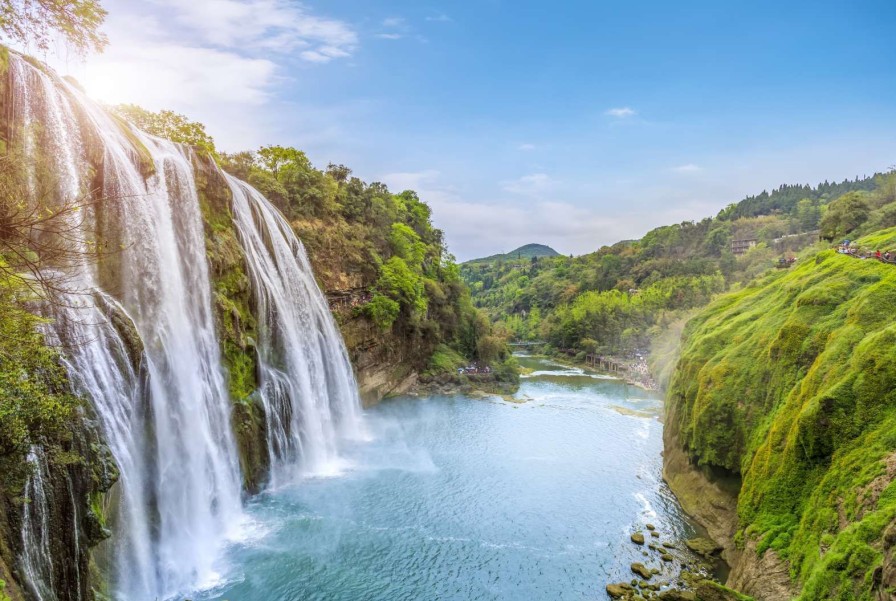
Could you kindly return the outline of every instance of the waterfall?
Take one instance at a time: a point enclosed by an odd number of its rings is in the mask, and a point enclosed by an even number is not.
[[[315,280],[303,246],[287,222],[259,192],[244,182],[225,174],[233,196],[233,216],[243,248],[254,292],[259,332],[258,357],[260,376],[260,396],[265,409],[268,452],[271,459],[270,485],[274,486],[293,480],[300,473],[325,474],[339,469],[338,444],[341,438],[357,438],[361,432],[360,406],[355,379],[345,348],[326,301]]]
[[[38,163],[38,153],[51,159],[60,201],[70,201],[88,187],[81,177],[86,159],[81,141],[86,136],[102,147],[102,197],[124,244],[113,286],[117,299],[101,291],[96,265],[75,266],[70,274],[72,293],[53,302],[53,334],[65,347],[68,370],[75,389],[90,398],[121,473],[113,550],[112,585],[119,599],[164,599],[214,579],[214,564],[223,542],[241,516],[240,483],[236,447],[230,426],[230,410],[214,328],[203,230],[191,160],[183,148],[166,141],[140,136],[152,156],[155,173],[146,179],[135,159],[136,152],[118,124],[65,83],[12,55],[15,124],[23,128],[24,148],[31,163]],[[112,326],[112,312],[131,324],[142,342],[141,364],[145,377],[137,373],[121,333]],[[85,227],[97,220],[95,213]]]
[[[29,452],[27,460],[31,468],[26,484],[24,496],[27,502],[23,510],[22,523],[23,552],[21,560],[24,584],[36,601],[56,601],[53,579],[53,560],[50,545],[50,535],[48,498],[46,488],[47,468],[45,458],[39,447],[33,446]]]
[[[120,472],[114,498],[107,569],[113,598],[140,601],[174,598],[214,582],[219,553],[242,519],[239,462],[214,319],[203,226],[191,149],[126,128],[84,97],[78,88],[10,53],[11,125],[31,167],[47,160],[55,178],[53,196],[61,205],[90,193],[102,202],[85,207],[73,223],[80,232],[68,242],[77,252],[87,252],[103,232],[117,249],[103,264],[73,264],[53,266],[66,275],[66,290],[48,303],[47,337],[62,348],[72,387],[90,401]],[[292,480],[298,474],[327,472],[338,466],[340,441],[357,436],[361,430],[360,405],[353,373],[341,337],[316,282],[302,246],[283,217],[255,189],[223,172],[233,196],[233,216],[252,282],[258,320],[259,397],[264,407],[272,485]],[[26,550],[22,564],[37,599],[53,601],[52,560],[37,520],[48,514],[37,505],[26,511],[22,535]],[[38,469],[29,481],[28,492],[41,503],[42,472]],[[28,176],[35,197],[46,177],[35,166]],[[38,453],[28,458],[38,466]]]

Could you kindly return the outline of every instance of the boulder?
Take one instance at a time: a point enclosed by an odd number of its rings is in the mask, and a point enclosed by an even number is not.
[[[606,591],[608,595],[612,598],[617,599],[621,598],[625,596],[632,590],[630,585],[627,583],[620,583],[616,584],[608,584],[606,587]]]
[[[639,532],[638,532],[631,534],[631,541],[636,544],[640,545],[644,545],[645,541],[645,538],[643,534]]]
[[[651,571],[643,564],[639,562],[631,563],[631,570],[636,574],[646,581],[650,579],[653,575]]]
[[[709,539],[699,537],[685,541],[688,548],[692,551],[709,559],[722,551],[722,547]]]

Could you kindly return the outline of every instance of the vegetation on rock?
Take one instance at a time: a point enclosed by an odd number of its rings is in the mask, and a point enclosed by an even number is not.
[[[57,350],[47,346],[39,329],[42,320],[24,308],[21,301],[30,297],[28,290],[16,281],[0,278],[0,464],[5,477],[18,473],[30,446],[57,438],[65,429],[79,400],[70,393],[64,368],[60,364]]]
[[[193,121],[178,113],[168,110],[153,112],[133,104],[121,104],[111,107],[111,111],[119,117],[129,122],[141,130],[150,134],[201,149],[214,155],[216,151],[214,142],[211,136],[207,133],[203,124]]]
[[[896,267],[871,260],[859,260],[827,250],[806,258],[793,271],[772,273],[714,302],[686,326],[681,357],[668,394],[684,447],[695,462],[707,468],[738,475],[743,479],[738,501],[741,541],[756,540],[759,554],[773,548],[790,565],[792,578],[802,586],[802,598],[873,599],[879,585],[884,553],[882,542],[885,529],[896,520],[896,358],[896,327],[891,315],[896,302]],[[896,246],[896,227],[859,240],[865,247]]]

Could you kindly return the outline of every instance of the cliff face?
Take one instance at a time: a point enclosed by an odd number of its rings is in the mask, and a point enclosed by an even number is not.
[[[687,511],[692,512],[725,547],[725,556],[733,567],[728,584],[760,599],[893,599],[892,559],[896,512],[896,324],[891,315],[896,303],[896,267],[870,260],[863,261],[825,250],[788,271],[771,274],[758,282],[719,299],[690,322],[684,332],[681,353],[667,396],[665,476]],[[885,248],[896,240],[896,229],[878,233],[865,243]]]
[[[353,239],[354,233],[341,224],[317,220],[302,219],[292,222],[293,227],[305,246],[319,284],[330,300],[330,305],[338,323],[357,377],[362,400],[365,406],[376,404],[386,396],[405,392],[415,385],[419,373],[425,369],[437,342],[435,335],[427,340],[420,332],[401,321],[385,331],[379,328],[366,316],[357,309],[358,303],[376,283],[378,275],[377,259],[356,248]]]
[[[258,336],[253,294],[231,212],[231,191],[208,155],[194,155],[194,168],[206,234],[206,249],[212,282],[216,325],[233,408],[233,425],[239,448],[245,489],[255,493],[263,486],[268,466],[264,412],[257,395],[258,379],[255,345]],[[417,373],[429,355],[422,340],[409,331],[403,335],[398,327],[385,332],[376,327],[368,318],[355,312],[351,305],[336,301],[330,303],[338,322],[357,377],[362,400],[366,406],[379,402],[385,395],[403,393],[415,383]],[[318,232],[308,250],[319,283],[324,291],[333,294],[348,290],[348,296],[371,285],[369,270],[347,258],[337,232]],[[301,233],[304,227],[299,223],[295,229]],[[325,224],[314,224],[320,228],[326,228]]]
[[[6,593],[13,601],[34,598],[33,584],[21,560],[25,552],[22,532],[27,513],[31,512],[30,520],[42,520],[47,536],[42,547],[30,549],[30,553],[47,555],[38,563],[44,582],[49,582],[60,601],[90,599],[96,582],[89,577],[94,567],[91,548],[108,536],[103,517],[102,494],[109,490],[117,475],[114,463],[105,451],[92,426],[85,420],[71,427],[71,435],[43,452],[38,460],[42,465],[26,476],[23,472],[4,475],[4,492],[0,508],[0,579],[6,582]],[[41,478],[41,497],[36,496],[33,485],[26,485],[26,477]]]
[[[408,391],[416,384],[419,372],[423,367],[430,351],[407,339],[401,339],[392,332],[384,333],[365,317],[337,313],[339,325],[355,370],[362,402],[367,407],[376,404],[386,396],[401,394]]]

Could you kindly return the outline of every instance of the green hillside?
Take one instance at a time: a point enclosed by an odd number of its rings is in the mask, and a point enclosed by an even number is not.
[[[673,429],[692,460],[712,473],[742,477],[738,501],[739,545],[755,540],[759,554],[771,549],[789,563],[791,576],[802,588],[802,599],[878,599],[891,584],[896,528],[896,405],[896,265],[854,258],[828,250],[807,256],[793,270],[773,272],[738,291],[720,297],[693,319],[685,329],[681,356],[667,396],[668,427]],[[858,240],[866,249],[896,247],[896,227]]]
[[[507,253],[494,255],[469,261],[466,263],[489,263],[493,262],[523,259],[530,259],[534,257],[542,258],[559,256],[559,253],[550,247],[545,245],[532,243],[533,244],[527,244]]]
[[[545,340],[555,348],[606,354],[625,354],[646,348],[673,323],[706,304],[715,295],[752,280],[806,248],[820,242],[822,249],[835,241],[896,225],[896,176],[893,172],[859,180],[816,186],[782,186],[771,193],[764,192],[728,207],[715,217],[658,227],[639,240],[619,242],[579,257],[554,256],[538,260],[474,261],[461,265],[461,274],[472,290],[474,304],[485,311],[512,339]],[[755,246],[743,253],[732,243],[745,240],[755,241]]]

